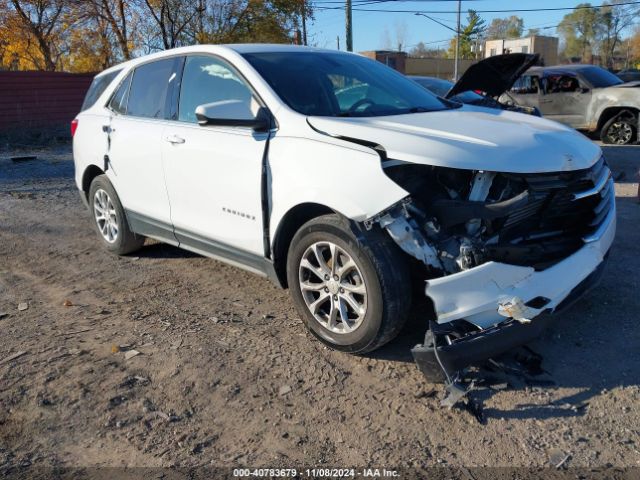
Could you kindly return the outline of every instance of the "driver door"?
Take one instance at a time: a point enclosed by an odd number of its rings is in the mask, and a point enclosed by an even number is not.
[[[239,100],[247,104],[253,113],[257,112],[259,105],[250,87],[240,74],[227,62],[217,57],[202,54],[186,56],[180,84],[178,107],[172,121],[168,122],[162,137],[163,160],[166,176],[166,182],[175,234],[182,246],[214,257],[219,256],[245,265],[257,262],[264,256],[262,201],[261,192],[262,162],[269,133],[258,133],[247,127],[200,126],[197,122],[195,111],[199,105],[228,100]]]
[[[540,110],[545,117],[565,124],[577,129],[583,128],[587,127],[586,115],[588,107],[591,101],[591,91],[583,84],[579,80],[576,76],[564,74],[562,75],[552,75],[546,78],[545,87],[540,98]]]

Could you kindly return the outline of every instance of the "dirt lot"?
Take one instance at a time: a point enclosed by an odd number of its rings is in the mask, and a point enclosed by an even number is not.
[[[425,333],[418,314],[400,338],[372,356],[356,357],[328,350],[307,334],[287,295],[268,281],[215,261],[152,242],[134,256],[119,258],[101,250],[75,188],[69,146],[37,151],[1,151],[0,159],[0,472],[55,466],[264,466],[292,467],[313,466],[410,467],[419,469],[435,465],[540,467],[561,461],[568,467],[640,466],[640,294],[640,206],[636,199],[640,147],[606,148],[606,156],[617,178],[618,234],[602,284],[593,294],[571,309],[531,348],[542,355],[545,374],[473,393],[484,414],[482,424],[465,408],[443,409],[441,386],[427,384],[411,360],[409,350]],[[12,162],[10,155],[36,153],[37,160]],[[141,353],[127,360],[127,348]]]

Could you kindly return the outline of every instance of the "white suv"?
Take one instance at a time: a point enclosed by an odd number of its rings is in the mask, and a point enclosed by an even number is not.
[[[425,328],[430,324],[424,343],[412,351],[425,374],[436,364],[448,373],[534,337],[549,316],[592,284],[613,241],[615,229],[614,187],[600,149],[579,133],[557,123],[527,115],[460,104],[435,96],[389,67],[354,54],[292,46],[261,45],[199,46],[171,50],[125,62],[96,76],[81,111],[72,124],[76,182],[91,211],[100,240],[112,252],[125,255],[141,247],[146,236],[236,265],[268,277],[289,290],[310,331],[330,347],[354,353],[368,352],[391,340],[402,328],[415,295],[425,295]]]

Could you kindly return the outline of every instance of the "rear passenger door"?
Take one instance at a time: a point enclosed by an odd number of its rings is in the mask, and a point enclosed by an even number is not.
[[[254,115],[262,105],[249,84],[233,66],[221,58],[209,55],[191,55],[186,57],[180,82],[178,108],[173,121],[169,122],[162,139],[163,159],[166,171],[166,183],[171,205],[171,216],[176,235],[182,246],[213,256],[220,256],[245,265],[260,264],[264,256],[262,201],[261,192],[262,164],[269,133],[257,132],[248,127],[200,126],[194,112],[199,105],[231,100],[242,101]]]
[[[180,57],[174,57],[154,61],[138,66],[124,79],[116,90],[109,104],[112,115],[109,123],[104,129],[109,141],[107,154],[109,158],[109,167],[107,174],[114,185],[127,214],[128,219],[134,231],[176,244],[172,231],[169,201],[165,183],[165,176],[162,160],[162,140],[170,103],[170,95]]]

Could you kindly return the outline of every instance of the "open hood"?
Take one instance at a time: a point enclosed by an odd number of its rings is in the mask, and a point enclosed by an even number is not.
[[[458,94],[468,91],[481,91],[492,97],[498,97],[511,88],[517,79],[529,68],[538,62],[539,56],[535,54],[514,53],[495,56],[490,57],[470,66],[458,81],[447,94],[445,98],[450,98]]]

